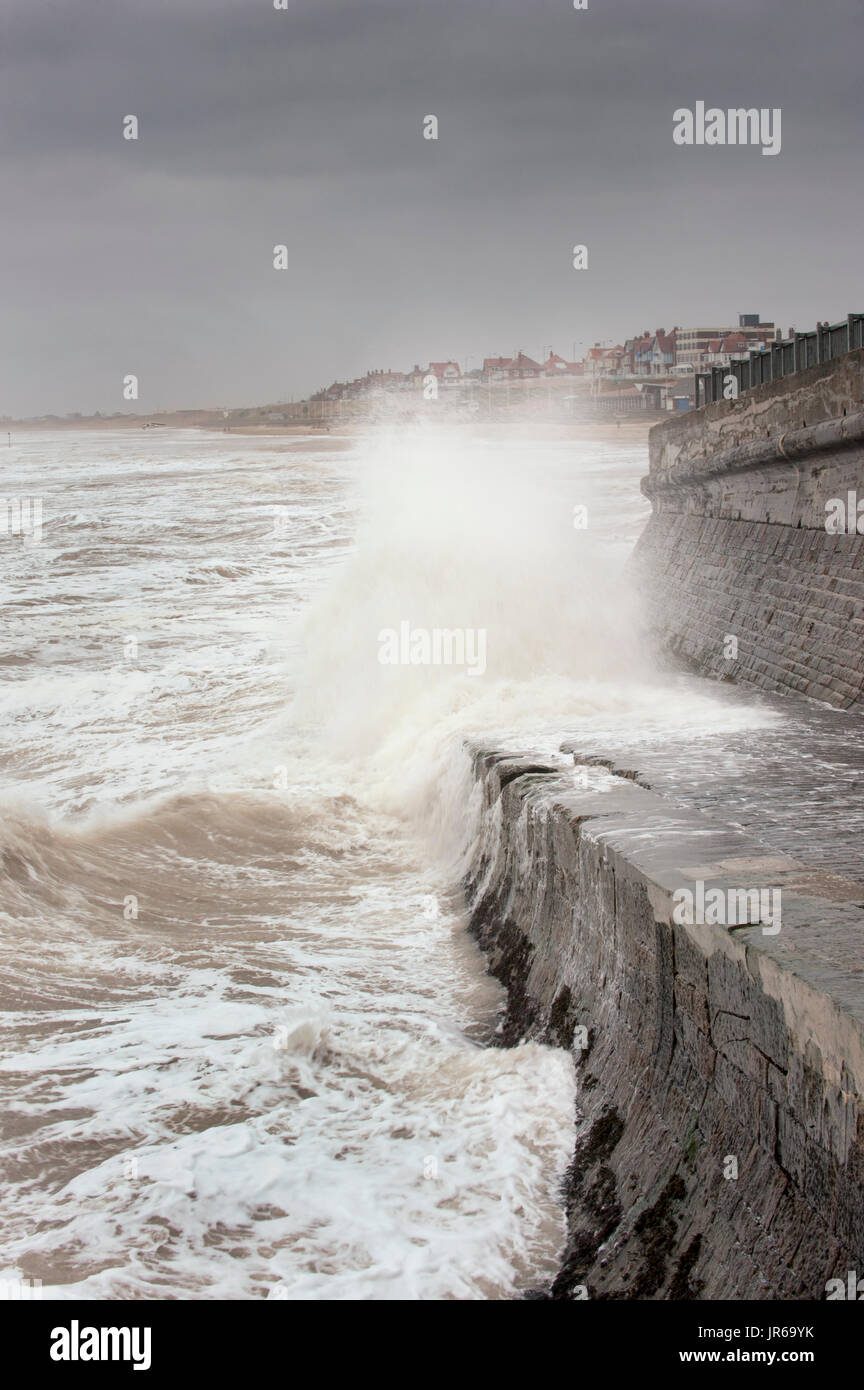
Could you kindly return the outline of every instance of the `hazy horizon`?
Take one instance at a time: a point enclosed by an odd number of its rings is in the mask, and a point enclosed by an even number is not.
[[[171,5],[77,0],[71,12],[8,0],[3,19],[3,282],[6,322],[0,413],[16,416],[252,405],[305,396],[335,379],[451,358],[475,368],[485,355],[574,351],[660,327],[734,324],[742,311],[804,330],[862,308],[857,289],[863,202],[856,157],[864,130],[852,23],[862,15],[858,0],[733,2],[696,12],[686,0],[589,0],[588,11],[574,11],[569,0],[461,0],[293,0],[288,10],[274,10],[272,0],[182,0]],[[756,148],[683,148],[673,143],[673,111],[703,101],[718,106],[782,109],[782,151],[771,159]],[[139,400],[124,401],[121,381],[128,372],[139,377]],[[589,246],[589,271],[571,267],[575,243]],[[273,270],[273,247],[288,247],[288,270]],[[122,138],[127,114],[139,119],[138,141]],[[426,115],[438,117],[438,141],[422,138]]]

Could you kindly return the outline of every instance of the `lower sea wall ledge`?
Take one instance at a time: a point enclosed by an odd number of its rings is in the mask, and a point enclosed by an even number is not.
[[[740,831],[670,802],[639,783],[633,771],[592,770],[590,786],[560,759],[546,759],[473,746],[469,750],[482,809],[465,887],[472,929],[508,996],[498,1040],[506,1047],[529,1037],[573,1050],[578,1081],[575,1149],[563,1186],[568,1235],[559,1273],[545,1295],[554,1299],[825,1299],[833,1280],[864,1269],[864,1117],[859,1097],[864,1065],[864,1013],[807,947],[808,926],[828,904],[784,892],[784,932],[769,937],[758,925],[741,929],[674,922],[673,892],[694,880],[693,865],[748,865],[750,882],[778,869],[763,847]]]

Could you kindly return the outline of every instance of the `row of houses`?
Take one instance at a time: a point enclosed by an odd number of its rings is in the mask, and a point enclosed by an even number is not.
[[[397,391],[420,391],[433,379],[443,389],[465,386],[472,383],[493,384],[547,378],[581,377],[585,370],[585,363],[570,361],[550,350],[548,357],[540,363],[520,350],[511,357],[498,356],[485,358],[482,367],[463,372],[457,361],[431,362],[425,368],[416,364],[411,371],[373,370],[362,377],[346,382],[337,382],[312,396],[312,400],[348,400]]]
[[[588,353],[585,360],[586,373],[595,384],[600,378],[643,377],[663,377],[707,371],[711,366],[728,366],[731,360],[782,338],[782,330],[776,329],[773,322],[762,322],[760,314],[740,314],[737,327],[709,326],[690,328],[675,327],[668,333],[662,328],[644,332],[612,347],[605,347],[598,343]]]
[[[714,366],[726,366],[734,359],[783,337],[773,322],[763,322],[759,314],[740,314],[737,327],[714,325],[686,328],[675,326],[669,333],[662,328],[641,333],[611,347],[596,343],[581,361],[570,361],[551,350],[541,362],[518,350],[511,356],[484,357],[482,367],[463,371],[456,360],[433,362],[422,368],[418,363],[409,371],[373,370],[351,381],[338,381],[309,398],[315,402],[349,401],[397,392],[423,392],[432,380],[442,390],[517,382],[583,378],[594,395],[625,378],[663,380],[693,376]]]

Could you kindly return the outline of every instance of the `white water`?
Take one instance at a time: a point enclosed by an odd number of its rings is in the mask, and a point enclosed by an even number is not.
[[[43,498],[42,545],[0,535],[4,620],[0,654],[2,911],[3,1235],[0,1278],[42,1278],[48,1297],[504,1298],[549,1276],[564,1233],[556,1188],[572,1148],[573,1080],[569,1057],[533,1043],[508,1052],[484,1046],[501,999],[466,931],[456,886],[472,832],[462,739],[469,733],[554,751],[561,736],[632,727],[654,739],[670,726],[712,727],[763,719],[655,675],[633,639],[631,603],[616,576],[647,510],[637,488],[644,451],[558,441],[489,442],[456,434],[379,434],[339,452],[333,444],[166,432],[21,435],[4,454],[4,494]],[[378,632],[406,620],[414,627],[483,628],[489,636],[487,673],[378,663]],[[589,506],[588,530],[573,530],[573,506]]]

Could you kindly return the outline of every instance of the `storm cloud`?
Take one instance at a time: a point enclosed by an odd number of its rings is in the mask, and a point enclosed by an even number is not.
[[[45,4],[5,0],[2,22],[2,284],[4,319],[0,414],[123,410],[122,377],[139,376],[141,408],[259,403],[303,395],[336,377],[449,357],[476,366],[484,354],[575,350],[661,325],[733,322],[745,310],[800,328],[862,308],[860,267],[862,108],[860,97],[860,0],[715,0],[591,0],[585,12],[562,0],[294,0],[282,11],[269,0],[89,0]],[[784,145],[775,159],[747,147],[682,147],[672,142],[673,112],[701,101],[720,107],[782,108]],[[590,269],[573,271],[573,244],[589,245]],[[273,246],[288,246],[289,269],[273,270]],[[126,114],[139,118],[139,140],[122,139]],[[438,117],[439,140],[423,140],[423,117]]]

